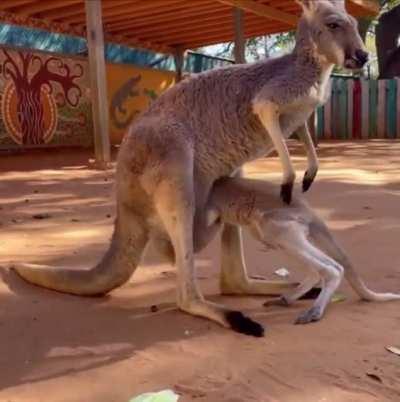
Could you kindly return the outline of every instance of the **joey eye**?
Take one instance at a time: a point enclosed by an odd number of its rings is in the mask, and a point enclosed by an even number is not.
[[[326,24],[326,25],[329,29],[334,30],[340,27],[338,23],[333,22],[331,23]]]

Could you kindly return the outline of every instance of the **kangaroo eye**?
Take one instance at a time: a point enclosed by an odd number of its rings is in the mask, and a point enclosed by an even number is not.
[[[338,23],[333,23],[335,22],[331,23],[326,24],[326,25],[329,29],[334,30],[340,27]]]

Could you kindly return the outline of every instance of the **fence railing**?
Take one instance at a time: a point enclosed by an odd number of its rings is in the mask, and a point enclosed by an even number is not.
[[[329,139],[360,139],[383,138],[400,138],[400,78],[388,80],[377,80],[332,78],[332,93],[328,102],[317,110],[316,123],[316,130],[318,138]]]

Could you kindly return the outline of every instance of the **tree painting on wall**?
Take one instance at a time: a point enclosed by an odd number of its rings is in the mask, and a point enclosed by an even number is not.
[[[83,76],[83,65],[76,63],[73,67],[74,72],[71,71],[71,67],[58,57],[46,57],[42,55],[19,51],[13,52],[14,58],[8,50],[3,48],[2,51],[4,58],[1,64],[1,72],[7,83],[2,94],[1,110],[6,130],[15,142],[20,145],[34,146],[49,143],[52,139],[57,127],[58,115],[58,105],[60,98],[71,107],[78,106],[82,93],[81,89],[76,80]]]

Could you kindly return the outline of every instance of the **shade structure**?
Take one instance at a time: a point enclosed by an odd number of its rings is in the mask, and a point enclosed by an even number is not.
[[[300,5],[293,0],[0,0],[0,22],[77,36],[87,37],[90,72],[96,160],[99,167],[107,167],[110,159],[110,142],[108,136],[108,113],[104,51],[104,41],[161,52],[174,54],[177,68],[177,77],[180,78],[184,50],[229,41],[235,38],[235,57],[237,62],[244,62],[244,38],[294,30],[301,11]],[[349,12],[356,16],[375,15],[379,11],[375,0],[346,0]]]
[[[244,16],[244,36],[247,38],[261,35],[288,31],[293,29],[301,12],[300,7],[294,0],[102,0],[103,27],[106,41],[130,46],[168,53],[175,53],[176,48],[187,49],[230,41],[234,36],[234,27],[232,7],[242,8]],[[0,22],[13,24],[86,37],[85,0],[0,0]],[[348,11],[355,16],[373,16],[379,11],[376,0],[346,0]]]

